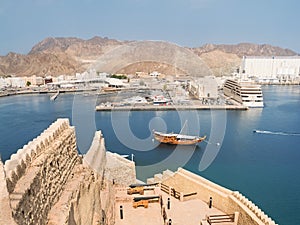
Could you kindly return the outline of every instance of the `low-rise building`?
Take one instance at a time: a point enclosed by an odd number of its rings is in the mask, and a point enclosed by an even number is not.
[[[1,77],[0,78],[0,89],[3,89],[7,87],[8,85],[8,84],[5,78]]]
[[[26,83],[24,79],[20,77],[10,77],[5,79],[8,85],[8,87],[19,88],[21,88],[26,86]]]
[[[29,82],[31,82],[29,83],[33,86],[40,86],[45,84],[45,82],[44,78],[39,76],[34,75],[30,77],[24,77],[24,81],[26,85],[28,81]]]
[[[189,92],[197,98],[201,99],[208,98],[218,98],[218,82],[217,82],[215,77],[213,76],[210,76],[206,77],[200,78],[196,80],[190,81],[189,86]]]

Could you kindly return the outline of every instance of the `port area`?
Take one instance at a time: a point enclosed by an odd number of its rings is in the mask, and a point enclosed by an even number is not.
[[[96,106],[96,111],[162,111],[179,110],[177,111],[186,110],[248,110],[248,107],[240,105],[164,105],[160,106],[150,105],[132,105],[130,106]]]
[[[219,97],[214,99],[210,98],[197,99],[193,96],[186,94],[181,94],[179,95],[170,90],[168,91],[160,89],[151,89],[141,90],[143,89],[135,90],[136,89],[128,90],[122,90],[122,91],[106,93],[99,93],[98,96],[97,105],[95,109],[97,111],[165,111],[176,110],[180,111],[187,110],[247,110],[249,107],[242,105],[237,102],[227,98],[221,93],[219,93]]]
[[[156,187],[154,190],[145,192],[144,196],[151,196],[155,195],[162,196],[162,204],[158,201],[149,202],[148,207],[139,206],[135,208],[133,206],[133,198],[142,196],[137,194],[128,195],[125,188],[116,188],[115,214],[115,225],[140,225],[142,220],[142,225],[200,225],[198,224],[209,225],[207,221],[207,216],[214,215],[225,215],[225,213],[212,206],[210,209],[209,203],[196,199],[192,199],[184,201],[181,201],[174,197],[167,194]],[[222,222],[221,225],[234,225],[234,222]],[[168,201],[170,207],[168,208]]]

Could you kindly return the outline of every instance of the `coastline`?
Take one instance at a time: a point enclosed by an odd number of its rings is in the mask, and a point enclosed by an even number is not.
[[[94,89],[95,88],[91,89],[68,89],[50,90],[29,90],[15,91],[11,91],[7,92],[7,91],[0,93],[0,97],[5,97],[17,95],[22,95],[39,94],[52,94],[57,93],[58,90],[60,94],[61,93],[73,93],[89,91],[95,91],[98,89]]]

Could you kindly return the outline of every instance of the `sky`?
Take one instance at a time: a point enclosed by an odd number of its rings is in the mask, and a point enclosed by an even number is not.
[[[207,43],[218,44],[231,44],[244,43],[269,44],[293,50],[300,54],[300,30],[299,17],[300,1],[296,0],[165,0],[0,0],[0,55],[5,55],[10,52],[27,54],[35,44],[48,37],[74,37],[89,39],[95,36],[107,37],[119,40],[160,40],[172,42],[182,46],[199,47]]]

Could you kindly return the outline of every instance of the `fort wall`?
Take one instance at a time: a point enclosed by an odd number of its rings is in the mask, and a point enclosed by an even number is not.
[[[6,179],[5,175],[4,166],[1,160],[0,161],[0,224],[9,224],[13,225],[16,224],[13,219],[12,216],[12,211],[10,205],[9,193],[8,193],[6,185]]]
[[[114,189],[112,183],[104,177],[106,169],[106,152],[104,140],[100,130],[96,132],[91,146],[86,155],[82,156],[78,154],[76,144],[75,128],[70,126],[68,119],[59,119],[52,124],[40,135],[31,141],[10,158],[5,164],[0,163],[0,207],[1,211],[0,218],[0,224],[52,224],[93,224],[110,225],[114,224]]]
[[[6,162],[5,167],[7,175],[7,187],[10,194],[11,206],[13,213],[13,217],[18,224],[45,224],[47,220],[47,215],[54,204],[59,198],[62,192],[64,186],[75,165],[81,162],[77,153],[75,131],[74,127],[70,127],[68,120],[61,119],[52,125],[30,144],[21,149]]]
[[[62,134],[69,127],[69,123],[68,119],[59,119],[50,125],[48,129],[47,129],[36,138],[31,141],[26,145],[23,146],[23,148],[18,150],[17,153],[13,154],[10,159],[6,161],[4,166],[6,173],[7,185],[9,193],[10,193],[14,190],[15,186],[18,181],[24,174],[26,170],[31,164],[34,160],[48,151],[55,146],[53,146],[53,141],[58,139]],[[76,141],[75,137],[74,128],[69,128],[73,131],[68,131],[74,133],[74,137],[73,141],[69,147],[69,148],[76,147]],[[59,141],[57,141],[55,145],[59,145]]]
[[[135,163],[115,153],[107,152],[106,157],[107,161],[105,173],[106,179],[107,179],[118,185],[128,186],[133,183],[136,183],[136,178]]]
[[[84,155],[83,160],[83,165],[89,167],[99,174],[103,175],[103,174],[105,170],[107,158],[106,160],[106,154],[105,141],[101,132],[102,131],[96,131],[91,145],[87,153]]]

